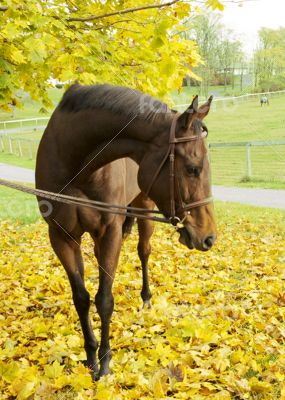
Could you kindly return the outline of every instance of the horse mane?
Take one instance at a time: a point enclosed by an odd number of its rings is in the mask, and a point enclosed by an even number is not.
[[[64,94],[58,106],[61,111],[72,112],[77,112],[83,110],[99,108],[111,111],[117,114],[122,114],[130,118],[137,118],[152,122],[158,117],[172,112],[166,104],[152,97],[137,90],[120,86],[115,86],[108,84],[99,84],[88,86],[83,86],[77,83],[69,88]]]

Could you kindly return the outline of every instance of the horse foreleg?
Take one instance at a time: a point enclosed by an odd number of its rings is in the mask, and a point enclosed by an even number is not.
[[[153,225],[152,221],[146,220],[138,220],[139,242],[137,248],[139,257],[141,262],[142,270],[142,284],[141,297],[143,301],[144,306],[148,306],[150,309],[151,305],[150,300],[152,296],[149,286],[148,267],[148,261],[151,251],[150,238],[153,232]]]
[[[142,219],[138,219],[137,223],[138,225],[139,240],[137,248],[139,257],[141,262],[142,270],[142,286],[141,295],[143,302],[144,306],[148,306],[150,309],[151,305],[150,300],[152,296],[149,286],[148,269],[148,261],[151,251],[150,239],[153,233],[154,227],[152,221]],[[135,200],[132,204],[137,207],[145,208],[153,210],[155,205],[149,198],[147,198],[141,193]]]
[[[98,377],[98,368],[96,358],[96,353],[98,346],[98,344],[93,332],[89,318],[90,298],[89,292],[86,290],[84,282],[84,268],[80,246],[80,238],[72,239],[64,232],[59,231],[57,228],[49,227],[50,242],[56,254],[66,271],[69,279],[72,290],[74,304],[79,317],[84,338],[84,345],[87,357],[86,366],[91,369],[93,381]]]
[[[95,240],[95,247],[97,246],[98,250],[96,253],[99,265],[99,286],[98,291],[95,297],[95,302],[101,321],[101,341],[98,354],[100,363],[99,377],[110,373],[109,365],[112,355],[109,339],[110,322],[114,307],[114,298],[112,292],[112,287],[120,251],[122,240],[122,224],[116,223],[117,224],[110,225],[103,236],[100,240]]]

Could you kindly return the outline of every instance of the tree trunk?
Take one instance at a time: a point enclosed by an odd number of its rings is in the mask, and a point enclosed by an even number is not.
[[[226,92],[227,82],[227,71],[225,67],[224,69],[224,92]]]
[[[243,67],[241,68],[240,81],[240,90],[242,93],[243,87]]]

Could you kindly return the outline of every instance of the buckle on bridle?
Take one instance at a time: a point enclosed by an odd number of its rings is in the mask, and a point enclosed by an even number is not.
[[[184,226],[183,224],[188,214],[189,215],[190,215],[190,211],[188,211],[185,216],[184,216],[182,220],[178,217],[177,216],[171,217],[169,219],[172,225],[175,226],[176,230],[183,228]]]
[[[176,216],[173,216],[169,218],[170,223],[174,226],[177,227],[177,223],[178,225],[181,221],[180,218]]]

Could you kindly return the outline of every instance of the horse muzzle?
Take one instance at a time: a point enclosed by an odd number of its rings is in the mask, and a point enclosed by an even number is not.
[[[207,251],[211,249],[216,239],[216,235],[214,234],[210,234],[199,240],[196,236],[192,234],[190,230],[185,227],[181,228],[179,228],[178,231],[180,235],[179,240],[180,243],[184,245],[190,249],[194,249],[194,248],[200,251]]]

